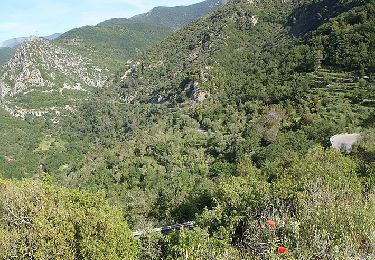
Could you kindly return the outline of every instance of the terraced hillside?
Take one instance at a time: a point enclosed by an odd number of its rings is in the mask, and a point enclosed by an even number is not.
[[[354,125],[360,125],[361,121],[365,119],[367,115],[373,111],[375,106],[375,85],[369,81],[369,77],[365,76],[361,78],[354,72],[339,71],[333,68],[320,68],[308,75],[311,79],[311,84],[309,89],[306,94],[306,99],[309,103],[310,109],[319,113],[323,113],[334,122],[339,121],[343,114],[345,114],[352,119]]]

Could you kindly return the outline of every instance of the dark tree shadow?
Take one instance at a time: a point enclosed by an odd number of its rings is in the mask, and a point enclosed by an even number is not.
[[[312,3],[300,5],[288,18],[288,25],[291,28],[290,33],[296,36],[302,35],[317,29],[321,25],[329,21],[329,19],[333,18],[339,15],[344,12],[348,11],[357,6],[360,6],[369,1],[367,0],[351,0],[353,1],[345,0],[317,0]]]

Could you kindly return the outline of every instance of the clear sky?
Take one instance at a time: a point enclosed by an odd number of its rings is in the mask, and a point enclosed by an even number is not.
[[[202,0],[106,0],[0,0],[0,43],[7,39],[32,35],[43,36],[64,32],[76,27],[87,25],[94,25],[102,21],[112,18],[126,18],[137,14],[146,12],[156,6],[168,6],[187,5],[204,1]]]

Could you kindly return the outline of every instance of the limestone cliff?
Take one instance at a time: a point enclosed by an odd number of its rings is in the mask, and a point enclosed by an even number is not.
[[[45,111],[58,109],[77,101],[86,97],[90,90],[97,88],[104,87],[109,76],[108,70],[99,67],[93,64],[92,61],[73,52],[65,49],[47,40],[38,38],[29,38],[23,45],[19,47],[14,56],[9,62],[2,67],[0,74],[0,92],[3,106],[13,114],[14,110],[21,111],[25,111],[25,109]],[[36,113],[39,115],[44,113]]]

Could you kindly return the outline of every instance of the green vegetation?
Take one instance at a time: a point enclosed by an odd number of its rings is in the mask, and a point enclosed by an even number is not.
[[[32,177],[33,174],[37,172],[40,161],[39,155],[32,152],[38,145],[38,144],[42,138],[41,127],[35,122],[23,120],[19,118],[14,118],[1,108],[0,110],[0,120],[1,124],[0,131],[0,175],[4,178],[11,178]]]
[[[320,27],[313,33],[309,44],[317,51],[323,53],[322,62],[324,65],[338,67],[341,69],[352,71],[352,70],[359,71],[360,76],[375,72],[375,57],[371,50],[375,43],[375,32],[374,28],[375,24],[375,11],[373,3],[370,1],[368,3],[344,13]]]
[[[374,48],[374,0],[300,1],[259,1],[254,4],[246,0],[237,0],[176,32],[138,57],[113,79],[114,86],[98,90],[89,99],[77,105],[77,110],[54,126],[45,123],[43,130],[49,135],[39,139],[33,147],[34,152],[43,157],[55,185],[64,187],[62,194],[75,194],[77,189],[85,194],[102,192],[99,204],[110,210],[108,204],[121,210],[121,214],[133,230],[143,230],[166,224],[195,220],[197,227],[193,230],[184,230],[164,236],[145,232],[138,241],[138,259],[371,259],[375,257],[375,173]],[[362,137],[350,154],[343,154],[330,148],[330,136],[346,132],[360,132]],[[70,207],[71,195],[59,196],[51,194],[55,202],[64,201]],[[94,252],[116,252],[117,245],[109,242],[108,246]],[[98,219],[94,216],[87,226],[90,230]],[[96,238],[89,243],[95,246],[103,240]],[[123,223],[117,211],[115,215],[118,223]],[[266,224],[272,219],[276,225]],[[63,248],[77,248],[71,244]],[[307,16],[310,20],[300,23]]]
[[[137,15],[129,19],[128,21],[141,23],[152,24],[157,24],[169,27],[177,30],[182,28],[191,22],[196,20],[222,7],[227,1],[225,0],[208,0],[198,3],[187,6],[167,7],[158,7],[154,8],[150,11],[148,13]],[[121,19],[112,19],[103,23],[115,23],[124,22],[127,20]]]
[[[15,49],[6,47],[0,47],[0,66],[1,66],[7,63],[11,58],[14,54],[15,53]]]
[[[84,193],[73,190],[56,189],[49,184],[38,181],[26,181],[18,182],[0,181],[0,239],[1,259],[10,259],[16,257],[22,259],[134,259],[136,252],[136,244],[127,225],[119,212],[109,206],[102,194],[94,194]]]
[[[131,24],[113,25],[107,25],[87,26],[80,28],[74,29],[60,36],[56,41],[64,47],[72,50],[82,55],[91,59],[97,64],[103,67],[106,67],[115,71],[123,67],[126,63],[126,61],[141,53],[169,35],[171,33],[171,29],[162,26],[137,23],[129,23]]]
[[[70,105],[75,104],[77,100],[81,100],[86,98],[90,96],[90,92],[88,91],[65,89],[61,91],[61,92],[57,90],[53,91],[46,89],[42,90],[37,89],[25,94],[21,93],[11,98],[6,99],[10,105],[14,105],[21,104],[24,109],[40,109],[56,107],[62,108],[66,105]]]
[[[161,41],[171,34],[173,30],[181,29],[186,25],[191,22],[214,11],[223,6],[226,1],[222,0],[209,0],[188,6],[168,7],[158,7],[145,14],[137,15],[129,19],[125,18],[116,18],[105,21],[95,26],[87,26],[74,29],[62,35],[55,41],[63,46],[93,60],[96,64],[109,69],[115,72],[122,68],[126,65],[126,61],[139,55]]]

